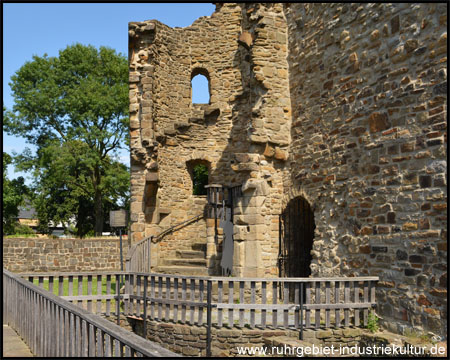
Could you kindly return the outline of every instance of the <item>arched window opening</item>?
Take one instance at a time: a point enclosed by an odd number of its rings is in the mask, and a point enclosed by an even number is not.
[[[193,188],[193,195],[207,195],[207,190],[204,186],[208,185],[209,177],[209,163],[206,161],[199,160],[193,161],[188,162],[188,170],[191,176]]]
[[[208,72],[204,69],[196,69],[192,72],[191,79],[191,98],[193,104],[210,104],[210,89],[209,76]]]

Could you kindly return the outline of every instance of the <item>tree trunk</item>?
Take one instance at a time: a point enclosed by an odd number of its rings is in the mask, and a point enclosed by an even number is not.
[[[80,198],[78,198],[78,209],[76,217],[77,235],[80,238],[84,238],[85,234],[85,226],[86,228],[85,221],[86,217],[84,211],[85,213],[85,210],[82,203],[84,199]]]
[[[100,174],[100,170],[98,166],[95,168],[94,187],[95,194],[94,197],[94,201],[95,223],[95,234],[96,236],[100,236],[102,235],[103,225],[103,217],[102,198],[102,194],[99,188],[100,182],[101,184]]]
[[[95,216],[95,234],[96,236],[100,236],[102,235],[103,225],[103,218],[102,199],[102,195],[100,191],[96,189],[94,202]]]

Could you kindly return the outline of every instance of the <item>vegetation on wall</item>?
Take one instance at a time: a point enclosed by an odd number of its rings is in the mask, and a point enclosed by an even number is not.
[[[198,164],[193,167],[193,195],[206,195],[207,193],[205,186],[206,185],[208,184],[208,169],[206,165],[202,164]]]

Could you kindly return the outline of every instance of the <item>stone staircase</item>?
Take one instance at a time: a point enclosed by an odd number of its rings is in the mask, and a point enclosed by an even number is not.
[[[206,243],[193,243],[190,250],[177,250],[175,258],[171,258],[161,259],[161,265],[158,266],[156,270],[159,273],[178,275],[207,276],[208,276],[208,272],[206,256]]]

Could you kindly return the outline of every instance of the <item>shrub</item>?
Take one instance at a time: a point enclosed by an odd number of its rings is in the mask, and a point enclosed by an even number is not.
[[[26,225],[21,224],[17,222],[17,223],[12,224],[12,225],[8,230],[8,232],[6,232],[6,235],[17,237],[24,236],[28,237],[33,236],[37,236],[34,230],[28,226]]]
[[[373,333],[374,333],[378,331],[379,327],[378,323],[379,319],[376,315],[374,311],[370,311],[369,315],[368,316],[367,329]]]

